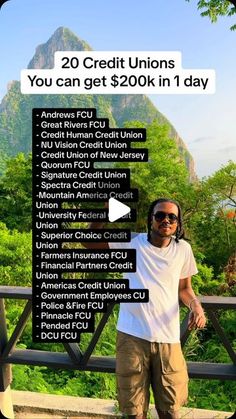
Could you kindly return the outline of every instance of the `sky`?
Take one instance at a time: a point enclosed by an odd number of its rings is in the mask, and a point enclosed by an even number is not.
[[[152,95],[150,98],[159,111],[163,113],[173,125],[187,146],[195,161],[195,169],[199,177],[209,176],[228,162],[236,159],[236,137],[235,133],[236,107],[236,77],[235,73],[236,63],[235,45],[236,31],[230,31],[230,27],[236,22],[236,17],[220,18],[216,24],[212,24],[208,18],[201,17],[197,7],[197,1],[174,0],[150,0],[145,2],[140,0],[122,0],[117,1],[105,0],[10,0],[3,5],[0,11],[0,101],[6,93],[8,83],[12,80],[20,80],[20,70],[26,68],[34,54],[36,46],[47,41],[59,26],[67,27],[84,40],[95,50],[108,51],[182,51],[182,64],[183,68],[212,69],[216,70],[216,93],[212,95]]]

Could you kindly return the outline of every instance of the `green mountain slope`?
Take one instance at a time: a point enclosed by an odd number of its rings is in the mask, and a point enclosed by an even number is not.
[[[107,117],[110,121],[110,126],[117,126],[121,127],[125,121],[138,120],[150,122],[156,118],[159,122],[168,124],[170,128],[170,135],[177,144],[189,170],[191,180],[195,178],[194,165],[193,160],[184,143],[168,120],[162,115],[145,95],[22,95],[20,91],[20,81],[13,81],[8,85],[8,90],[0,105],[0,152],[15,155],[21,151],[27,154],[31,149],[32,140],[31,117],[32,108],[49,107],[63,108],[72,107],[93,107],[97,108],[97,113],[99,117]],[[59,27],[45,44],[39,45],[36,49],[36,53],[29,63],[28,68],[52,68],[54,65],[54,52],[60,50],[91,50],[91,48],[85,41],[81,40],[67,28]]]

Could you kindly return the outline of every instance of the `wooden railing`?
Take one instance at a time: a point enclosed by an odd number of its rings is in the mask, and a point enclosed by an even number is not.
[[[41,350],[25,349],[16,349],[16,345],[22,333],[31,313],[32,307],[32,292],[31,288],[0,286],[0,391],[5,391],[11,380],[11,375],[10,364],[16,364],[46,366],[52,368],[71,369],[104,372],[110,373],[115,371],[115,357],[99,356],[92,356],[93,351],[104,327],[114,307],[114,303],[109,305],[106,313],[104,313],[97,327],[85,352],[82,352],[78,343],[64,343],[65,352],[53,352]],[[217,310],[231,310],[236,308],[236,297],[205,296],[200,298],[202,304],[207,314],[209,320],[212,324],[225,349],[228,353],[232,363],[228,364],[203,362],[187,362],[188,370],[190,378],[198,378],[228,380],[232,380],[236,379],[236,354],[231,343],[226,335],[219,322]],[[16,326],[11,336],[8,339],[7,332],[6,317],[4,305],[4,299],[15,299],[26,300],[26,304],[19,318]],[[184,345],[190,333],[187,327],[188,323],[188,312],[181,324],[181,339],[182,345]]]

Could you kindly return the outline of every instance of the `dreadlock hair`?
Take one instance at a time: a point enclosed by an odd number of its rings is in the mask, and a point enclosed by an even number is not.
[[[156,205],[160,203],[171,203],[176,205],[178,209],[178,224],[175,235],[175,241],[178,243],[180,239],[184,238],[184,233],[182,216],[182,212],[180,207],[178,203],[175,201],[171,199],[167,198],[159,198],[151,203],[150,207],[149,207],[147,224],[148,226],[147,240],[150,242],[151,234],[151,226],[153,211]]]

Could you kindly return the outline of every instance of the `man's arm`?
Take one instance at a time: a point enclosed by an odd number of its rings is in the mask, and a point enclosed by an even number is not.
[[[81,242],[82,246],[88,249],[109,249],[109,247],[108,242]],[[92,222],[88,225],[88,229],[101,229],[105,226],[105,222]]]
[[[180,279],[179,284],[179,297],[182,302],[187,306],[189,307],[191,311],[189,319],[189,329],[197,328],[201,328],[205,327],[206,322],[206,318],[203,309],[192,288],[191,281],[191,277],[187,277],[187,278]]]
[[[88,249],[109,249],[109,245],[108,242],[81,242],[82,246]],[[92,222],[88,224],[88,229],[103,229],[106,223],[107,222]],[[108,202],[105,202],[104,204],[104,208],[108,210],[109,206]]]

